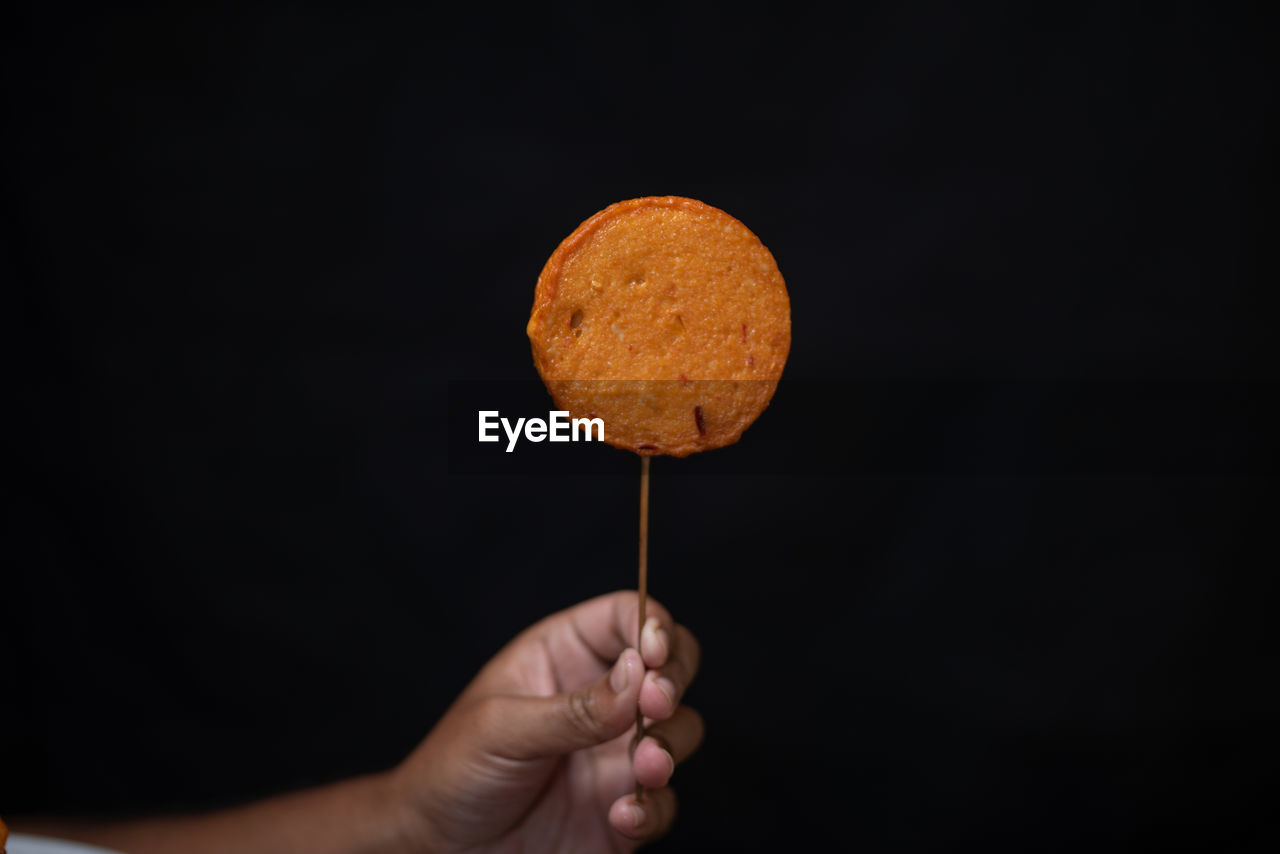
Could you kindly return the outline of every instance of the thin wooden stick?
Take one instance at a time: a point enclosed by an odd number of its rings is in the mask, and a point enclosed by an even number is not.
[[[642,634],[646,619],[649,498],[650,460],[649,456],[641,456],[639,533],[639,574],[638,579],[639,609],[637,641],[637,652],[642,650]],[[644,735],[643,715],[637,703],[635,747],[637,747]],[[644,787],[637,781],[635,789],[635,800],[640,803],[643,799]]]

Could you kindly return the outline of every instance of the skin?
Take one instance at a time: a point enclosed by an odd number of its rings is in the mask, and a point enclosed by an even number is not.
[[[695,751],[704,736],[702,719],[680,700],[698,670],[699,650],[695,637],[651,599],[639,650],[634,648],[639,598],[630,591],[605,595],[544,618],[517,636],[490,660],[421,743],[400,765],[390,771],[206,815],[105,823],[52,821],[13,822],[15,831],[76,839],[135,854],[158,852],[309,852],[313,854],[370,852],[629,852],[667,832],[676,816],[676,800],[669,783],[675,767]],[[646,737],[632,750],[637,702],[646,719]],[[633,795],[637,780],[647,788],[641,803]]]

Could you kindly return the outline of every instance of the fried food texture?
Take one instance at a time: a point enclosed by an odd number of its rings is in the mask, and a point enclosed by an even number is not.
[[[790,305],[785,283],[772,254],[747,227],[724,211],[692,199],[667,195],[617,202],[582,223],[553,253],[539,276],[528,331],[536,366],[558,408],[577,418],[602,418],[606,443],[644,455],[682,456],[734,443],[772,400],[790,348]]]

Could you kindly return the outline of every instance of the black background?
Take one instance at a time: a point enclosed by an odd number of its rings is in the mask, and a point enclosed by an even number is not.
[[[486,381],[537,383],[523,329],[542,262],[580,221],[616,199],[667,193],[696,197],[738,216],[772,249],[788,282],[793,308],[793,352],[774,404],[737,446],[688,460],[654,462],[651,588],[704,642],[704,671],[688,696],[709,722],[705,748],[675,776],[683,814],[658,851],[825,849],[1239,849],[1265,845],[1262,735],[1272,721],[1261,577],[1274,569],[1275,468],[1259,404],[1274,394],[1267,305],[1275,233],[1262,225],[1274,178],[1273,18],[1247,5],[1010,4],[978,10],[883,3],[828,14],[803,8],[569,5],[520,11],[474,4],[462,10],[72,13],[51,7],[19,14],[6,28],[5,274],[15,346],[9,365],[14,536],[0,591],[0,812],[119,813],[223,804],[393,765],[418,742],[471,675],[513,633],[548,612],[634,582],[636,463],[608,448],[604,465],[481,474],[451,460],[450,393]],[[1073,382],[1084,422],[1124,437],[1098,457],[1077,453],[1053,389]],[[1108,408],[1158,389],[1175,403]],[[492,407],[529,417],[525,399],[496,396]]]

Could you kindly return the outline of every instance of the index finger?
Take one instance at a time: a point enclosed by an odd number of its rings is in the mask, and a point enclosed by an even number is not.
[[[562,612],[563,618],[582,644],[604,663],[611,663],[628,647],[642,648],[639,633],[639,597],[637,591],[618,591],[594,598]],[[646,600],[646,618],[657,618],[659,626],[669,637],[673,631],[675,624],[668,610],[651,596]],[[654,658],[665,658],[665,653],[657,655],[648,643],[649,650],[645,657],[647,666],[660,666],[665,662]]]

